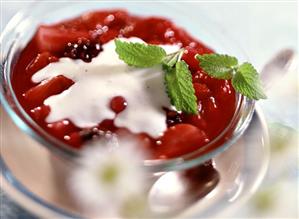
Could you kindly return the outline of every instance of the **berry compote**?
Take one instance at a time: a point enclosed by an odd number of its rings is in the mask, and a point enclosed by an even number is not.
[[[169,20],[161,17],[141,17],[132,15],[122,10],[101,11],[89,12],[73,19],[65,20],[53,25],[43,25],[39,26],[34,36],[21,53],[13,70],[12,80],[13,88],[21,105],[37,124],[51,134],[66,143],[71,147],[79,149],[89,140],[100,136],[104,132],[109,131],[120,135],[125,133],[137,138],[143,142],[142,146],[149,152],[152,159],[164,159],[176,157],[189,153],[201,147],[211,141],[227,127],[233,116],[236,106],[236,96],[229,80],[219,80],[209,77],[199,66],[198,61],[194,58],[195,54],[213,53],[213,51],[201,42],[190,35],[183,29],[177,26]],[[44,100],[50,96],[61,93],[76,83],[62,74],[37,84],[33,83],[31,78],[34,73],[53,62],[57,62],[59,58],[66,57],[90,62],[95,57],[102,52],[102,45],[117,37],[137,37],[150,44],[177,44],[186,49],[183,59],[188,64],[192,74],[193,84],[198,104],[198,115],[190,115],[170,109],[164,108],[166,118],[167,130],[158,138],[151,137],[146,133],[134,133],[124,127],[116,127],[113,119],[105,119],[96,126],[85,128],[79,128],[68,118],[51,123],[46,123],[46,118],[51,111],[50,107],[44,104]],[[111,98],[110,107],[117,115],[123,111],[130,108],[125,96],[117,96]],[[144,118],[145,121],[152,118]]]

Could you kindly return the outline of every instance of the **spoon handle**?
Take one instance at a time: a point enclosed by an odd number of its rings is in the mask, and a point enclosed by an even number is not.
[[[263,68],[261,72],[261,78],[264,88],[267,90],[278,80],[284,75],[287,74],[297,60],[295,57],[296,57],[296,55],[293,49],[288,49],[288,48],[280,51],[271,59],[266,64]]]

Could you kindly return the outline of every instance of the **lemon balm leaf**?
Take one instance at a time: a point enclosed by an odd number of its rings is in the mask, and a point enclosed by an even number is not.
[[[238,66],[238,60],[234,57],[226,55],[218,54],[206,54],[202,55],[196,55],[196,58],[199,62],[200,67],[209,75],[212,77],[219,79],[231,79],[233,75],[234,68]]]
[[[265,99],[267,98],[262,88],[261,82],[259,78],[259,75],[255,69],[250,63],[246,62],[241,65],[238,68],[235,74],[232,79],[232,84],[235,90],[243,95],[248,97],[248,98],[256,100],[261,99]]]
[[[142,43],[137,43],[127,42],[117,39],[115,41],[116,48],[115,50],[121,60],[122,60],[126,63],[131,66],[138,67],[151,67],[158,64],[161,64],[163,59],[166,57],[166,53],[164,49],[158,46]]]
[[[164,68],[165,74],[165,83],[167,92],[171,102],[176,108],[177,110],[182,111],[186,113],[193,114],[198,114],[197,105],[197,99],[195,95],[195,91],[193,87],[192,81],[192,77],[187,64],[183,61],[178,61],[174,68],[170,68],[164,65],[163,70]]]

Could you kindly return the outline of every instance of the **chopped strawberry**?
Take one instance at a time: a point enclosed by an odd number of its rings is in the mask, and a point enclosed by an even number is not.
[[[30,113],[34,120],[39,121],[44,121],[46,117],[47,117],[50,112],[50,107],[46,105],[43,105],[36,107],[30,110]]]
[[[68,135],[64,136],[64,141],[72,147],[76,149],[80,149],[82,147],[83,141],[83,140],[81,136],[80,132],[73,132]]]
[[[197,127],[197,128],[205,130],[207,127],[207,123],[202,117],[200,114],[196,115],[189,114],[184,116],[184,122],[187,123],[191,124]]]
[[[193,73],[192,78],[193,83],[207,83],[211,80],[214,80],[209,76],[200,68],[195,72]]]
[[[174,25],[173,25],[171,21],[166,20],[162,18],[156,17],[149,17],[149,18],[137,20],[137,21],[132,29],[132,32],[130,32],[130,35],[139,37],[145,41],[149,43],[154,44],[155,42],[161,44],[170,43],[174,43],[170,41],[174,38],[175,34],[174,31],[172,37],[167,36],[167,34],[165,34],[166,30],[172,30]]]
[[[192,125],[188,124],[178,124],[167,129],[164,134],[157,143],[156,154],[156,158],[171,158],[189,153],[197,149],[206,144],[209,140],[205,132]]]
[[[50,132],[55,136],[58,137],[62,137],[67,134],[78,130],[78,128],[72,123],[69,120],[65,119],[63,120],[51,123],[48,124],[47,127]]]
[[[104,11],[88,12],[84,14],[81,16],[81,20],[87,28],[91,30],[94,29],[99,29],[104,26],[106,26],[112,29],[117,29],[118,31],[127,24],[130,19],[127,12],[119,10],[111,10],[109,11]]]
[[[195,56],[197,53],[197,52],[194,48],[188,47],[187,47],[184,54],[182,58],[188,65],[190,70],[193,71],[197,71],[199,68],[199,63],[197,59],[196,60]]]
[[[193,86],[195,90],[195,94],[198,100],[204,99],[204,98],[208,97],[211,93],[209,89],[206,84],[198,83],[193,83]]]
[[[47,65],[51,62],[59,61],[58,60],[58,58],[54,56],[53,56],[48,52],[42,52],[44,53],[39,53],[36,57],[36,58],[32,60],[26,68],[26,72],[31,75],[41,69]]]
[[[85,38],[89,38],[89,34],[88,31],[67,29],[63,28],[59,26],[49,26],[43,25],[38,28],[36,35],[36,38],[35,38],[39,51],[43,52],[46,51],[51,52],[58,53],[62,52],[67,44],[67,43],[71,42],[75,42],[80,38],[84,37]]]
[[[153,138],[144,133],[141,133],[137,134],[133,133],[127,129],[125,128],[119,128],[116,132],[117,135],[124,138],[130,139],[137,142],[138,145],[137,146],[142,148],[142,149],[144,152],[146,157],[148,158],[152,158],[153,156],[152,152],[154,145],[155,147],[155,142]]]
[[[60,93],[71,86],[74,82],[72,80],[65,77],[61,75],[60,75],[47,80],[42,82],[34,87],[33,87],[24,93],[23,96],[28,103],[30,103],[31,106],[35,106],[42,105],[43,101],[48,97]]]
[[[115,125],[114,124],[114,120],[106,119],[104,120],[98,125],[98,129],[104,131],[115,131],[116,129]]]

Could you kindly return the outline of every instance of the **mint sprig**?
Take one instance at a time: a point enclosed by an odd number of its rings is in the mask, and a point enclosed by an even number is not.
[[[131,66],[140,67],[150,67],[161,63],[164,58],[166,57],[166,53],[164,49],[158,46],[148,44],[127,42],[116,39],[115,42],[116,47],[116,51],[119,56],[119,58],[129,65]]]
[[[170,99],[170,102],[180,111],[191,114],[198,114],[197,103],[197,99],[195,95],[195,91],[193,87],[191,73],[187,64],[183,61],[181,59],[185,49],[181,49],[175,53],[167,54],[165,50],[159,46],[142,43],[137,43],[127,42],[117,39],[115,41],[116,48],[115,50],[121,60],[122,60],[129,65],[142,68],[151,67],[155,65],[161,64],[165,73],[165,81],[166,91]],[[231,79],[235,90],[248,98],[257,100],[267,98],[262,88],[258,73],[253,66],[249,63],[238,64],[238,60],[234,57],[226,55],[214,54],[195,55],[201,68],[210,76],[219,79]]]
[[[151,67],[158,64],[162,64],[162,67],[165,74],[165,81],[166,91],[170,99],[171,104],[175,106],[178,111],[182,111],[189,114],[198,114],[197,105],[197,99],[195,95],[195,91],[193,87],[191,73],[189,70],[188,66],[185,62],[181,60],[184,50],[182,49],[176,52],[167,55],[165,50],[158,46],[141,43],[126,42],[116,39],[115,42],[116,47],[115,51],[119,56],[119,58],[129,65],[137,67]]]
[[[200,67],[210,76],[219,79],[232,79],[232,84],[235,90],[245,96],[251,99],[257,100],[261,99],[265,99],[267,98],[263,90],[260,79],[259,80],[259,75],[254,67],[250,63],[246,62],[240,65],[238,64],[238,60],[234,57],[226,55],[214,54],[205,54],[203,55],[196,55],[196,58],[199,62]]]

